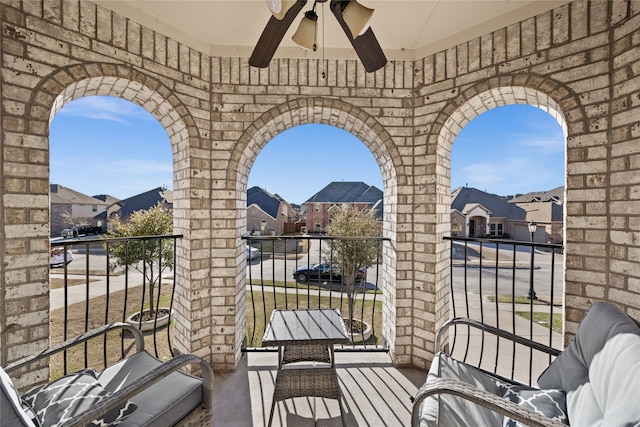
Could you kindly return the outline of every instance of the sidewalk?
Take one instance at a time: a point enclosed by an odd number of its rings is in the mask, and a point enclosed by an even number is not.
[[[497,373],[506,377],[511,377],[513,371],[515,380],[525,383],[529,383],[529,375],[534,382],[540,374],[546,369],[549,363],[549,359],[546,353],[534,351],[531,366],[529,362],[531,358],[528,348],[518,344],[514,347],[511,341],[503,338],[498,338],[474,328],[460,327],[449,329],[449,344],[453,346],[453,333],[456,332],[456,342],[452,352],[453,356],[461,360],[467,355],[467,361],[493,372],[497,359],[501,363]],[[512,303],[497,303],[483,299],[482,304],[478,298],[469,298],[469,318],[497,327],[557,349],[564,347],[561,335],[542,325],[538,324],[518,315],[512,315]],[[549,304],[533,304],[533,311],[548,313],[550,308]],[[532,307],[528,304],[515,304],[515,311],[529,312]],[[466,308],[457,303],[457,317],[466,317]],[[562,313],[561,308],[555,306],[552,313]],[[468,341],[468,352],[466,349]]]
[[[89,275],[89,299],[107,295],[106,276],[101,276]],[[67,289],[66,301],[68,305],[86,301],[87,297],[87,293],[86,284],[70,286]],[[50,290],[50,310],[63,308],[65,304],[65,289],[62,287]],[[110,292],[116,292],[125,290],[126,276],[123,274],[109,276],[109,288]],[[143,278],[142,274],[134,270],[129,272],[128,285],[129,289],[141,286],[143,282]],[[67,279],[75,279],[86,280],[86,275],[82,274],[69,274]]]

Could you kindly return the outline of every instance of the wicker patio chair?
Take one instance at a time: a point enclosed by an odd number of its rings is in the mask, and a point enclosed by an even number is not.
[[[414,399],[412,421],[414,427],[475,425],[492,426],[514,426],[520,423],[532,426],[594,425],[609,426],[640,426],[640,408],[635,399],[640,386],[640,324],[610,303],[596,302],[589,309],[571,342],[562,352],[488,325],[469,319],[454,319],[444,324],[436,340],[438,350],[443,330],[454,324],[463,324],[557,357],[538,378],[536,387],[520,384],[469,364],[456,360],[442,351],[437,353],[427,375],[427,380]]]
[[[34,426],[32,416],[38,418],[39,424],[45,418],[48,425],[62,425],[70,427],[101,424],[93,423],[95,419],[106,422],[114,418],[120,427],[168,425],[193,426],[213,426],[212,408],[213,404],[213,371],[208,363],[195,355],[183,354],[163,362],[152,356],[144,348],[144,337],[138,329],[122,322],[106,325],[34,355],[26,357],[0,369],[0,394],[2,410],[0,425],[23,426]],[[27,392],[20,397],[7,373],[26,367],[35,362],[116,329],[126,329],[134,335],[137,352],[100,371],[86,370],[67,375],[36,390]],[[201,371],[201,378],[178,371],[186,365],[197,365]]]

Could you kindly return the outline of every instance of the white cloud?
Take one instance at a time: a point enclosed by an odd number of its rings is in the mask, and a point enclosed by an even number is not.
[[[123,124],[134,124],[142,120],[156,120],[147,112],[141,107],[131,102],[118,98],[106,96],[89,96],[74,100],[63,107],[58,113],[64,115],[85,118],[113,121]]]
[[[522,147],[534,149],[537,155],[544,155],[562,153],[565,149],[565,141],[562,135],[534,135],[533,137],[522,135],[519,143]]]

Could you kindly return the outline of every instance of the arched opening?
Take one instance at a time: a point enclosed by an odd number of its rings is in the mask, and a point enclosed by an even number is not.
[[[68,74],[84,76],[91,74],[64,87],[55,84],[58,89],[57,96],[52,96],[47,90],[34,91],[34,97],[38,99],[50,99],[50,110],[38,109],[31,111],[34,120],[44,123],[51,123],[58,112],[66,105],[75,100],[96,95],[111,96],[132,102],[148,112],[159,124],[159,132],[164,133],[165,141],[168,135],[171,170],[169,172],[170,179],[167,188],[171,183],[176,194],[173,201],[174,218],[181,218],[174,222],[174,234],[183,234],[183,239],[178,239],[176,247],[176,262],[174,268],[179,279],[175,282],[180,289],[177,293],[183,295],[188,293],[194,282],[191,278],[192,268],[188,261],[191,256],[189,240],[192,230],[186,222],[191,215],[189,209],[191,203],[188,190],[191,185],[191,162],[189,158],[189,146],[197,141],[198,135],[192,120],[187,111],[175,98],[170,99],[170,93],[163,85],[148,78],[142,84],[139,79],[144,77],[138,74],[134,76],[125,68],[119,68],[117,74],[121,76],[104,77],[108,74],[100,63],[95,65],[88,74],[84,66],[72,66],[51,77],[51,81],[67,81]],[[181,352],[192,351],[194,345],[188,332],[191,328],[190,317],[191,307],[183,301],[174,305],[175,323],[178,327],[172,345]],[[46,145],[47,155],[51,149]]]
[[[368,263],[357,266],[368,272],[357,285],[355,294],[347,294],[341,283],[345,258],[331,251],[333,241],[327,234],[333,219],[347,208],[369,213],[375,219],[364,233],[375,233],[379,239],[378,226],[383,220],[384,204],[380,169],[368,147],[351,133],[333,126],[322,124],[302,124],[279,133],[261,150],[252,167],[247,192],[247,246],[260,252],[260,256],[250,258],[247,264],[248,295],[247,314],[247,348],[260,347],[263,328],[274,309],[338,308],[344,316],[348,316],[347,298],[353,295],[358,320],[370,326],[366,340],[359,339],[353,345],[364,345],[368,348],[383,347],[381,322],[382,303],[380,269],[383,263],[382,254],[364,259],[366,245],[382,247],[381,240],[369,240],[362,243],[358,262]],[[262,288],[266,281],[274,287]],[[366,298],[374,293],[377,298]]]
[[[121,209],[125,199],[134,202],[139,199],[134,209],[145,209],[153,206],[145,206],[155,203],[155,199],[143,200],[143,194],[155,188],[165,192],[167,203],[172,204],[173,174],[172,150],[166,131],[157,119],[141,107],[127,100],[110,96],[86,96],[69,102],[53,118],[50,125],[50,180],[52,184],[52,193],[59,185],[80,196],[88,196],[82,201],[59,197],[51,198],[51,237],[60,237],[62,229],[88,224],[100,228],[101,234],[109,230],[109,219]]]
[[[558,103],[552,98],[537,90],[526,87],[501,86],[470,97],[448,116],[439,135],[439,146],[452,154],[440,157],[441,164],[450,171],[451,206],[449,220],[446,228],[458,235],[450,238],[443,232],[443,251],[450,251],[451,265],[447,279],[436,284],[438,294],[445,296],[436,302],[447,314],[437,321],[442,322],[453,316],[471,317],[480,316],[477,320],[494,325],[517,325],[516,309],[501,307],[502,302],[514,303],[536,299],[535,287],[546,302],[548,325],[556,315],[562,316],[562,309],[554,308],[564,299],[564,262],[562,252],[563,235],[558,233],[558,223],[562,230],[563,207],[555,197],[549,197],[549,210],[540,204],[524,209],[511,194],[495,194],[489,183],[517,181],[518,173],[522,174],[523,190],[509,190],[504,192],[535,192],[537,183],[544,186],[547,181],[535,179],[536,170],[542,174],[549,163],[556,169],[548,188],[541,188],[537,191],[557,189],[560,199],[564,199],[565,167],[565,155],[567,124]],[[479,135],[464,134],[468,125],[470,130],[485,117],[511,112],[507,108],[527,111],[532,115],[542,115],[546,125],[553,122],[553,131],[542,138],[533,136],[532,131],[512,117],[485,124],[489,131],[484,142]],[[555,334],[550,326],[540,333],[547,345],[562,346],[562,330]],[[510,120],[527,138],[521,137],[513,128],[502,144],[496,144],[501,127],[506,129],[505,120]],[[458,164],[457,169],[451,167],[458,159],[454,159],[458,142],[463,153],[469,156],[466,167]],[[467,149],[465,138],[475,138],[477,151]],[[552,148],[555,152],[553,161],[542,162]],[[556,238],[557,248],[546,247],[552,235]],[[540,229],[530,232],[529,224],[540,222]],[[527,163],[521,156],[531,160],[531,168],[525,167]],[[473,182],[479,182],[482,189],[472,188]],[[470,265],[478,267],[471,272],[466,268]],[[503,317],[513,311],[509,321]],[[539,203],[534,196],[531,203]],[[458,169],[461,176],[455,177]]]
[[[393,159],[400,159],[389,135],[367,114],[344,102],[319,98],[294,100],[265,113],[240,139],[237,150],[232,157],[238,162],[237,174],[231,177],[237,184],[237,194],[246,197],[248,177],[252,166],[263,147],[277,135],[299,125],[312,123],[330,125],[348,132],[364,144],[372,154],[381,173],[384,190],[384,198],[383,237],[387,238],[383,250],[385,255],[381,275],[384,320],[382,335],[391,352],[395,353],[394,344],[396,337],[395,299],[391,297],[396,293],[395,271],[396,259],[395,243],[396,235],[397,190],[396,171],[397,165]],[[245,273],[244,260],[240,257],[242,261],[237,267],[238,277],[236,281],[238,285],[237,312],[245,312],[247,300],[244,294]],[[246,199],[238,201],[238,254],[242,254],[243,243],[241,236],[247,232]],[[246,324],[237,324],[237,328],[244,328]]]
[[[477,116],[463,127],[454,142],[451,155],[452,233],[458,213],[467,218],[466,223],[458,231],[458,235],[469,237],[500,237],[529,241],[530,236],[526,223],[533,221],[537,223],[535,241],[541,243],[563,243],[563,223],[566,133],[556,119],[544,110],[530,105],[518,104],[508,104],[493,108]]]

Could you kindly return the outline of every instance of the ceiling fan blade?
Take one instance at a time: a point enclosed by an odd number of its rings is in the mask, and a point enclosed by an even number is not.
[[[366,72],[374,72],[383,67],[388,62],[371,28],[368,28],[366,32],[354,39],[348,26],[343,17],[342,13],[344,9],[349,2],[348,0],[332,0],[330,6],[332,11],[354,48],[365,68]]]
[[[264,68],[268,66],[274,54],[287,31],[296,17],[303,8],[307,0],[298,0],[286,13],[283,19],[279,20],[271,16],[260,37],[253,51],[249,60],[249,65],[260,68]]]

